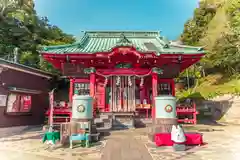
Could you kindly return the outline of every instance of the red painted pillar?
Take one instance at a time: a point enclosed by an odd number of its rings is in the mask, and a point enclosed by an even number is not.
[[[151,86],[150,85],[146,85],[146,90],[145,88],[146,94],[145,92],[147,101],[148,104],[151,104],[150,98],[150,94],[149,91],[150,93],[149,88],[151,88]]]
[[[157,73],[152,73],[152,114],[151,112],[152,116],[152,119],[155,119],[155,113],[156,109],[155,102],[155,98],[157,95],[157,89],[158,77]]]
[[[145,96],[145,91],[146,93],[145,88],[144,86],[140,86],[140,102],[142,105],[145,98],[146,100]]]
[[[95,95],[95,85],[96,77],[95,73],[90,73],[90,96],[94,97]]]
[[[91,72],[93,73],[90,73],[90,96],[93,97],[93,114],[94,118],[96,115],[96,111],[97,103],[99,102],[96,102],[95,93],[95,87],[96,77],[95,73]]]
[[[106,100],[105,102],[106,98],[105,95],[106,97],[106,86],[103,86],[103,92],[102,90],[103,97],[102,95],[103,99],[102,102],[103,100],[102,104],[103,102],[103,109],[102,110],[106,112],[107,108],[106,107]]]
[[[175,96],[175,83],[174,79],[171,79],[171,84],[172,92],[172,96]]]
[[[73,91],[74,93],[74,79],[72,78],[70,78],[70,82],[69,91],[69,102],[72,103],[72,98],[74,94]]]

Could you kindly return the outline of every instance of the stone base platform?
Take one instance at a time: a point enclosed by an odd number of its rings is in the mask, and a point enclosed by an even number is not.
[[[154,135],[157,133],[167,133],[171,132],[171,130],[173,125],[177,125],[178,123],[177,124],[177,119],[169,119],[171,118],[167,119],[168,118],[164,119],[155,119],[152,125],[152,127],[149,127],[148,138],[149,136],[150,141],[154,142]]]

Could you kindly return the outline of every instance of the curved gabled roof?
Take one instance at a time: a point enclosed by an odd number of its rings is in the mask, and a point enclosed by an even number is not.
[[[56,46],[50,46],[44,47],[44,49],[39,52],[46,53],[65,54],[77,53],[82,54],[80,53],[85,53],[89,54],[99,52],[105,52],[109,51],[113,48],[119,46],[131,46],[135,47],[138,51],[145,52],[154,51],[158,56],[162,53],[167,53],[172,54],[177,53],[188,54],[192,54],[205,53],[202,49],[195,47],[179,45],[174,44],[162,37],[158,31],[86,31],[81,39],[77,42],[72,44]]]

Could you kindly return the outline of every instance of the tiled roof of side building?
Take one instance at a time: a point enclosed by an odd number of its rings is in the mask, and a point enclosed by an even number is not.
[[[154,51],[155,53],[159,55],[162,53],[172,53],[170,54],[178,53],[189,54],[204,53],[204,51],[200,48],[188,46],[178,45],[171,42],[162,37],[158,31],[86,31],[81,39],[75,43],[66,45],[54,46],[47,46],[40,52],[45,53],[67,54],[72,53],[89,53],[89,54],[97,52],[104,52],[109,51],[113,48],[117,46],[133,46],[138,50],[142,52]]]
[[[43,77],[49,79],[54,78],[52,77],[58,76],[51,73],[47,72],[34,68],[21,64],[10,61],[0,58],[0,69],[1,67],[8,68],[22,72],[24,72],[38,76]]]

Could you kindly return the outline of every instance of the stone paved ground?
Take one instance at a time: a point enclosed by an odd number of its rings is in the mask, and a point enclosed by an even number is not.
[[[45,156],[37,155],[29,153],[25,153],[20,151],[16,151],[12,152],[14,151],[3,150],[5,151],[1,150],[0,153],[1,160],[61,160],[63,159],[56,158]]]
[[[135,138],[143,142],[154,160],[209,160],[235,160],[239,159],[240,155],[240,126],[213,126],[215,127],[207,126],[202,126],[201,125],[200,130],[207,131],[206,128],[214,128],[214,130],[206,132],[202,132],[204,136],[203,135],[204,140],[207,144],[203,146],[199,146],[192,148],[185,152],[173,152],[172,148],[170,147],[155,147],[155,145],[148,141],[148,139],[146,135],[142,135],[140,134],[137,136]]]
[[[111,133],[111,136],[105,138],[105,140],[100,145],[90,148],[77,148],[72,150],[68,148],[61,147],[51,150],[46,148],[48,146],[41,143],[41,132],[33,131],[25,132],[21,134],[17,134],[3,138],[0,138],[0,160],[73,160],[131,160],[140,159],[148,160],[152,159],[157,160],[224,160],[238,160],[240,156],[240,126],[216,126],[212,127],[206,126],[199,126],[196,128],[213,128],[216,130],[209,132],[203,132],[204,136],[204,141],[209,144],[200,147],[196,147],[185,152],[179,152],[177,153],[172,151],[171,147],[162,147],[158,148],[148,141],[146,128],[140,129],[121,131],[115,131]]]
[[[135,136],[134,131],[130,130],[126,131],[118,131],[114,133],[108,138],[107,143],[103,151],[102,155],[101,160],[152,160],[152,158],[145,146],[142,142],[135,139],[134,136]]]
[[[30,131],[20,134],[14,134],[5,138],[0,138],[0,154],[1,160],[15,160],[16,158],[19,160],[30,160],[34,159],[41,160],[61,160],[65,159],[70,160],[83,160],[81,159],[87,160],[91,160],[100,159],[101,155],[101,151],[107,142],[103,141],[102,141],[95,145],[95,146],[88,148],[76,147],[78,148],[71,149],[67,146],[61,146],[61,144],[56,144],[55,148],[50,148],[47,144],[43,144],[42,141],[42,135],[43,135],[42,131],[38,131],[34,130],[36,131]]]

